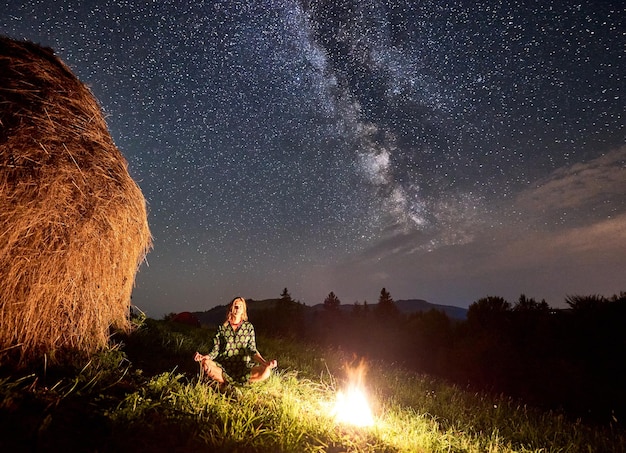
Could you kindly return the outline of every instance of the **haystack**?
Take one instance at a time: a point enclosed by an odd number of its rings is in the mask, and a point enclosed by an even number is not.
[[[0,37],[0,364],[16,362],[22,365],[46,358],[49,363],[77,352],[89,354],[107,345],[111,327],[128,330],[131,293],[137,271],[151,243],[145,200],[140,189],[128,173],[126,160],[115,145],[108,131],[100,106],[91,92],[51,50],[34,44]]]

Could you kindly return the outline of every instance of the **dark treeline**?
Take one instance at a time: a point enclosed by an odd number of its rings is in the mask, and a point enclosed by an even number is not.
[[[295,338],[339,348],[370,360],[379,360],[442,378],[461,386],[484,391],[503,393],[529,404],[549,409],[563,410],[573,416],[621,424],[626,416],[626,375],[624,364],[626,357],[626,293],[608,298],[601,296],[571,296],[566,299],[569,309],[554,310],[543,301],[539,302],[523,295],[513,304],[500,297],[486,297],[475,302],[469,307],[466,321],[451,320],[444,312],[434,310],[406,315],[399,312],[390,294],[383,287],[377,304],[356,303],[347,309],[332,291],[324,302],[323,309],[311,311],[292,299],[288,291],[284,290],[274,309],[255,316],[254,322],[258,332],[265,335]]]

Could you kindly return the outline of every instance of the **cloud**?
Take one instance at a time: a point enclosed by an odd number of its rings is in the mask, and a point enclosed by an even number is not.
[[[614,262],[616,254],[623,256],[626,252],[626,212],[614,218],[599,221],[588,225],[557,230],[547,230],[522,233],[521,231],[509,229],[503,231],[495,232],[498,236],[490,240],[481,240],[481,247],[488,252],[489,259],[473,267],[474,271],[480,273],[489,272],[506,268],[534,268],[562,266],[569,266],[572,262],[589,263]]]
[[[577,212],[585,210],[596,217],[600,214],[609,214],[613,212],[623,210],[626,202],[626,146],[609,152],[600,157],[587,162],[576,164],[558,169],[546,178],[537,182],[534,187],[520,193],[516,200],[516,209],[524,215],[537,216],[545,216],[562,215],[569,212]]]

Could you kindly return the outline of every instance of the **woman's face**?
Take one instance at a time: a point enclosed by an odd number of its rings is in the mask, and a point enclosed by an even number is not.
[[[231,307],[231,312],[234,317],[239,317],[243,315],[244,311],[244,302],[240,299],[236,299],[233,303]]]

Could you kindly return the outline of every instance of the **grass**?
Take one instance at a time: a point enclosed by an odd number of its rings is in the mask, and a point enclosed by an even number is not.
[[[566,415],[529,408],[504,396],[494,397],[468,391],[422,375],[417,375],[380,363],[370,363],[365,382],[377,422],[371,428],[357,428],[334,423],[332,408],[336,393],[345,383],[346,375],[343,365],[353,359],[343,352],[282,340],[259,338],[258,343],[265,357],[278,357],[280,368],[266,382],[221,391],[214,385],[200,382],[197,364],[190,359],[197,348],[205,352],[210,345],[211,333],[204,329],[187,328],[162,321],[147,320],[143,327],[124,340],[124,344],[97,355],[86,365],[75,370],[47,370],[44,380],[42,373],[16,377],[6,376],[0,382],[0,451],[64,451],[116,452],[121,451],[170,452],[220,451],[229,452],[484,452],[625,452],[626,433],[614,426],[599,427],[568,419]]]

